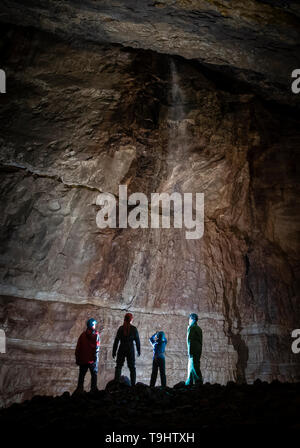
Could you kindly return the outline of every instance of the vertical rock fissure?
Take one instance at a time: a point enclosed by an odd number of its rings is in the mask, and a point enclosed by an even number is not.
[[[232,318],[230,317],[231,313],[231,307],[226,295],[226,287],[222,279],[223,291],[223,299],[225,314],[224,329],[232,343],[233,346],[237,353],[238,358],[236,365],[236,379],[237,383],[246,383],[246,372],[248,357],[248,348],[245,342],[242,338],[240,333],[242,329],[241,321],[241,317],[237,307],[236,300],[233,293],[232,300],[232,309],[234,317],[237,321],[237,333],[234,332]]]

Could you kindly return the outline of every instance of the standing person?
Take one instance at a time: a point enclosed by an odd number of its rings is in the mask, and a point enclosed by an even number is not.
[[[158,370],[159,368],[161,381],[161,386],[164,387],[166,386],[165,360],[165,349],[167,341],[164,331],[159,331],[149,338],[150,343],[152,344],[153,350],[153,362],[151,378],[150,383],[150,387],[154,387],[156,382]]]
[[[198,318],[198,314],[192,313],[189,317],[189,325],[187,329],[187,343],[189,360],[188,365],[188,376],[185,385],[198,384],[203,384],[202,374],[200,368],[200,359],[202,352],[202,332],[201,328],[197,325]]]
[[[100,343],[100,334],[96,331],[96,327],[97,321],[91,317],[87,322],[87,329],[79,336],[75,352],[76,364],[79,365],[79,373],[78,384],[77,388],[75,392],[79,393],[83,392],[84,388],[84,379],[88,369],[90,370],[91,376],[91,392],[94,392],[98,390],[97,385],[98,362]]]
[[[124,318],[124,324],[120,326],[117,332],[113,346],[113,350],[112,355],[114,359],[117,353],[116,367],[115,370],[115,380],[119,381],[121,374],[122,368],[126,357],[127,363],[130,373],[131,385],[134,386],[136,381],[135,354],[134,345],[134,340],[135,342],[138,355],[140,357],[140,341],[138,331],[136,327],[131,324],[133,317],[132,313],[127,313]]]

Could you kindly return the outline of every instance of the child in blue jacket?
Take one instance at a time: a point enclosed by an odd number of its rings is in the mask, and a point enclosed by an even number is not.
[[[161,386],[166,387],[165,359],[165,349],[167,342],[166,336],[163,331],[159,331],[149,338],[149,340],[153,348],[153,365],[151,378],[150,383],[150,387],[154,387],[156,382],[158,370],[159,368],[161,381]]]

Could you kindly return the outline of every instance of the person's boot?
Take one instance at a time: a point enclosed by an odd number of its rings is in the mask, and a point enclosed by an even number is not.
[[[117,382],[121,381],[120,380],[121,373],[121,369],[117,367],[115,369],[115,376],[114,380]]]
[[[83,385],[78,385],[76,389],[73,393],[72,396],[76,396],[81,395],[85,392],[84,391]]]
[[[98,387],[97,386],[97,375],[93,375],[91,381],[91,387],[90,391],[91,393],[95,393],[99,391]]]
[[[93,387],[91,387],[90,392],[93,393],[97,393],[99,390],[97,386]]]
[[[150,387],[155,387],[156,379],[152,373],[150,381]]]
[[[136,370],[134,369],[133,368],[130,372],[130,374],[131,386],[135,386],[136,380]]]

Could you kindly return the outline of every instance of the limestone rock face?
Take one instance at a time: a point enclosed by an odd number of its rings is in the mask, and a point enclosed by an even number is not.
[[[275,96],[282,101],[300,104],[297,96],[289,97],[292,71],[300,67],[300,54],[299,50],[300,34],[300,4],[295,0],[229,0],[80,0],[62,0],[54,2],[50,0],[2,0],[0,7],[0,22],[31,26],[73,40],[75,36],[80,39],[102,43],[117,43],[126,47],[148,49],[165,54],[178,55],[188,59],[194,59],[232,73],[239,79],[260,86],[264,96]]]
[[[37,30],[6,25],[3,36],[3,59],[8,78],[8,94],[0,98],[1,139],[0,144],[1,187],[0,324],[6,333],[7,354],[0,354],[1,405],[25,399],[36,393],[58,394],[76,387],[77,371],[73,356],[76,342],[89,316],[98,319],[101,333],[101,349],[98,387],[102,388],[114,375],[114,363],[111,354],[114,335],[126,311],[131,310],[141,338],[142,356],[137,359],[137,380],[147,383],[150,379],[152,355],[148,339],[156,330],[164,330],[168,339],[166,360],[168,385],[172,385],[186,378],[186,330],[189,312],[197,312],[203,333],[202,373],[205,381],[224,383],[230,380],[251,382],[256,379],[292,381],[299,380],[299,357],[291,352],[291,331],[299,326],[299,300],[297,296],[297,280],[299,265],[299,175],[297,168],[300,139],[299,120],[292,109],[266,102],[254,91],[227,81],[196,62],[140,49],[130,49],[117,45],[75,41],[69,42]],[[99,192],[113,193],[118,201],[119,184],[127,185],[129,194],[142,191],[150,200],[152,192],[204,193],[204,233],[202,239],[186,239],[186,228],[152,229],[148,228],[100,229],[96,224]],[[174,3],[184,6],[189,2],[162,2],[152,7],[162,13]],[[90,2],[84,13],[97,6],[97,2]],[[72,27],[72,22],[61,21],[60,27]],[[45,25],[44,11],[41,6],[39,16]],[[105,24],[112,27],[108,14]],[[215,2],[208,2],[212,11]]]

